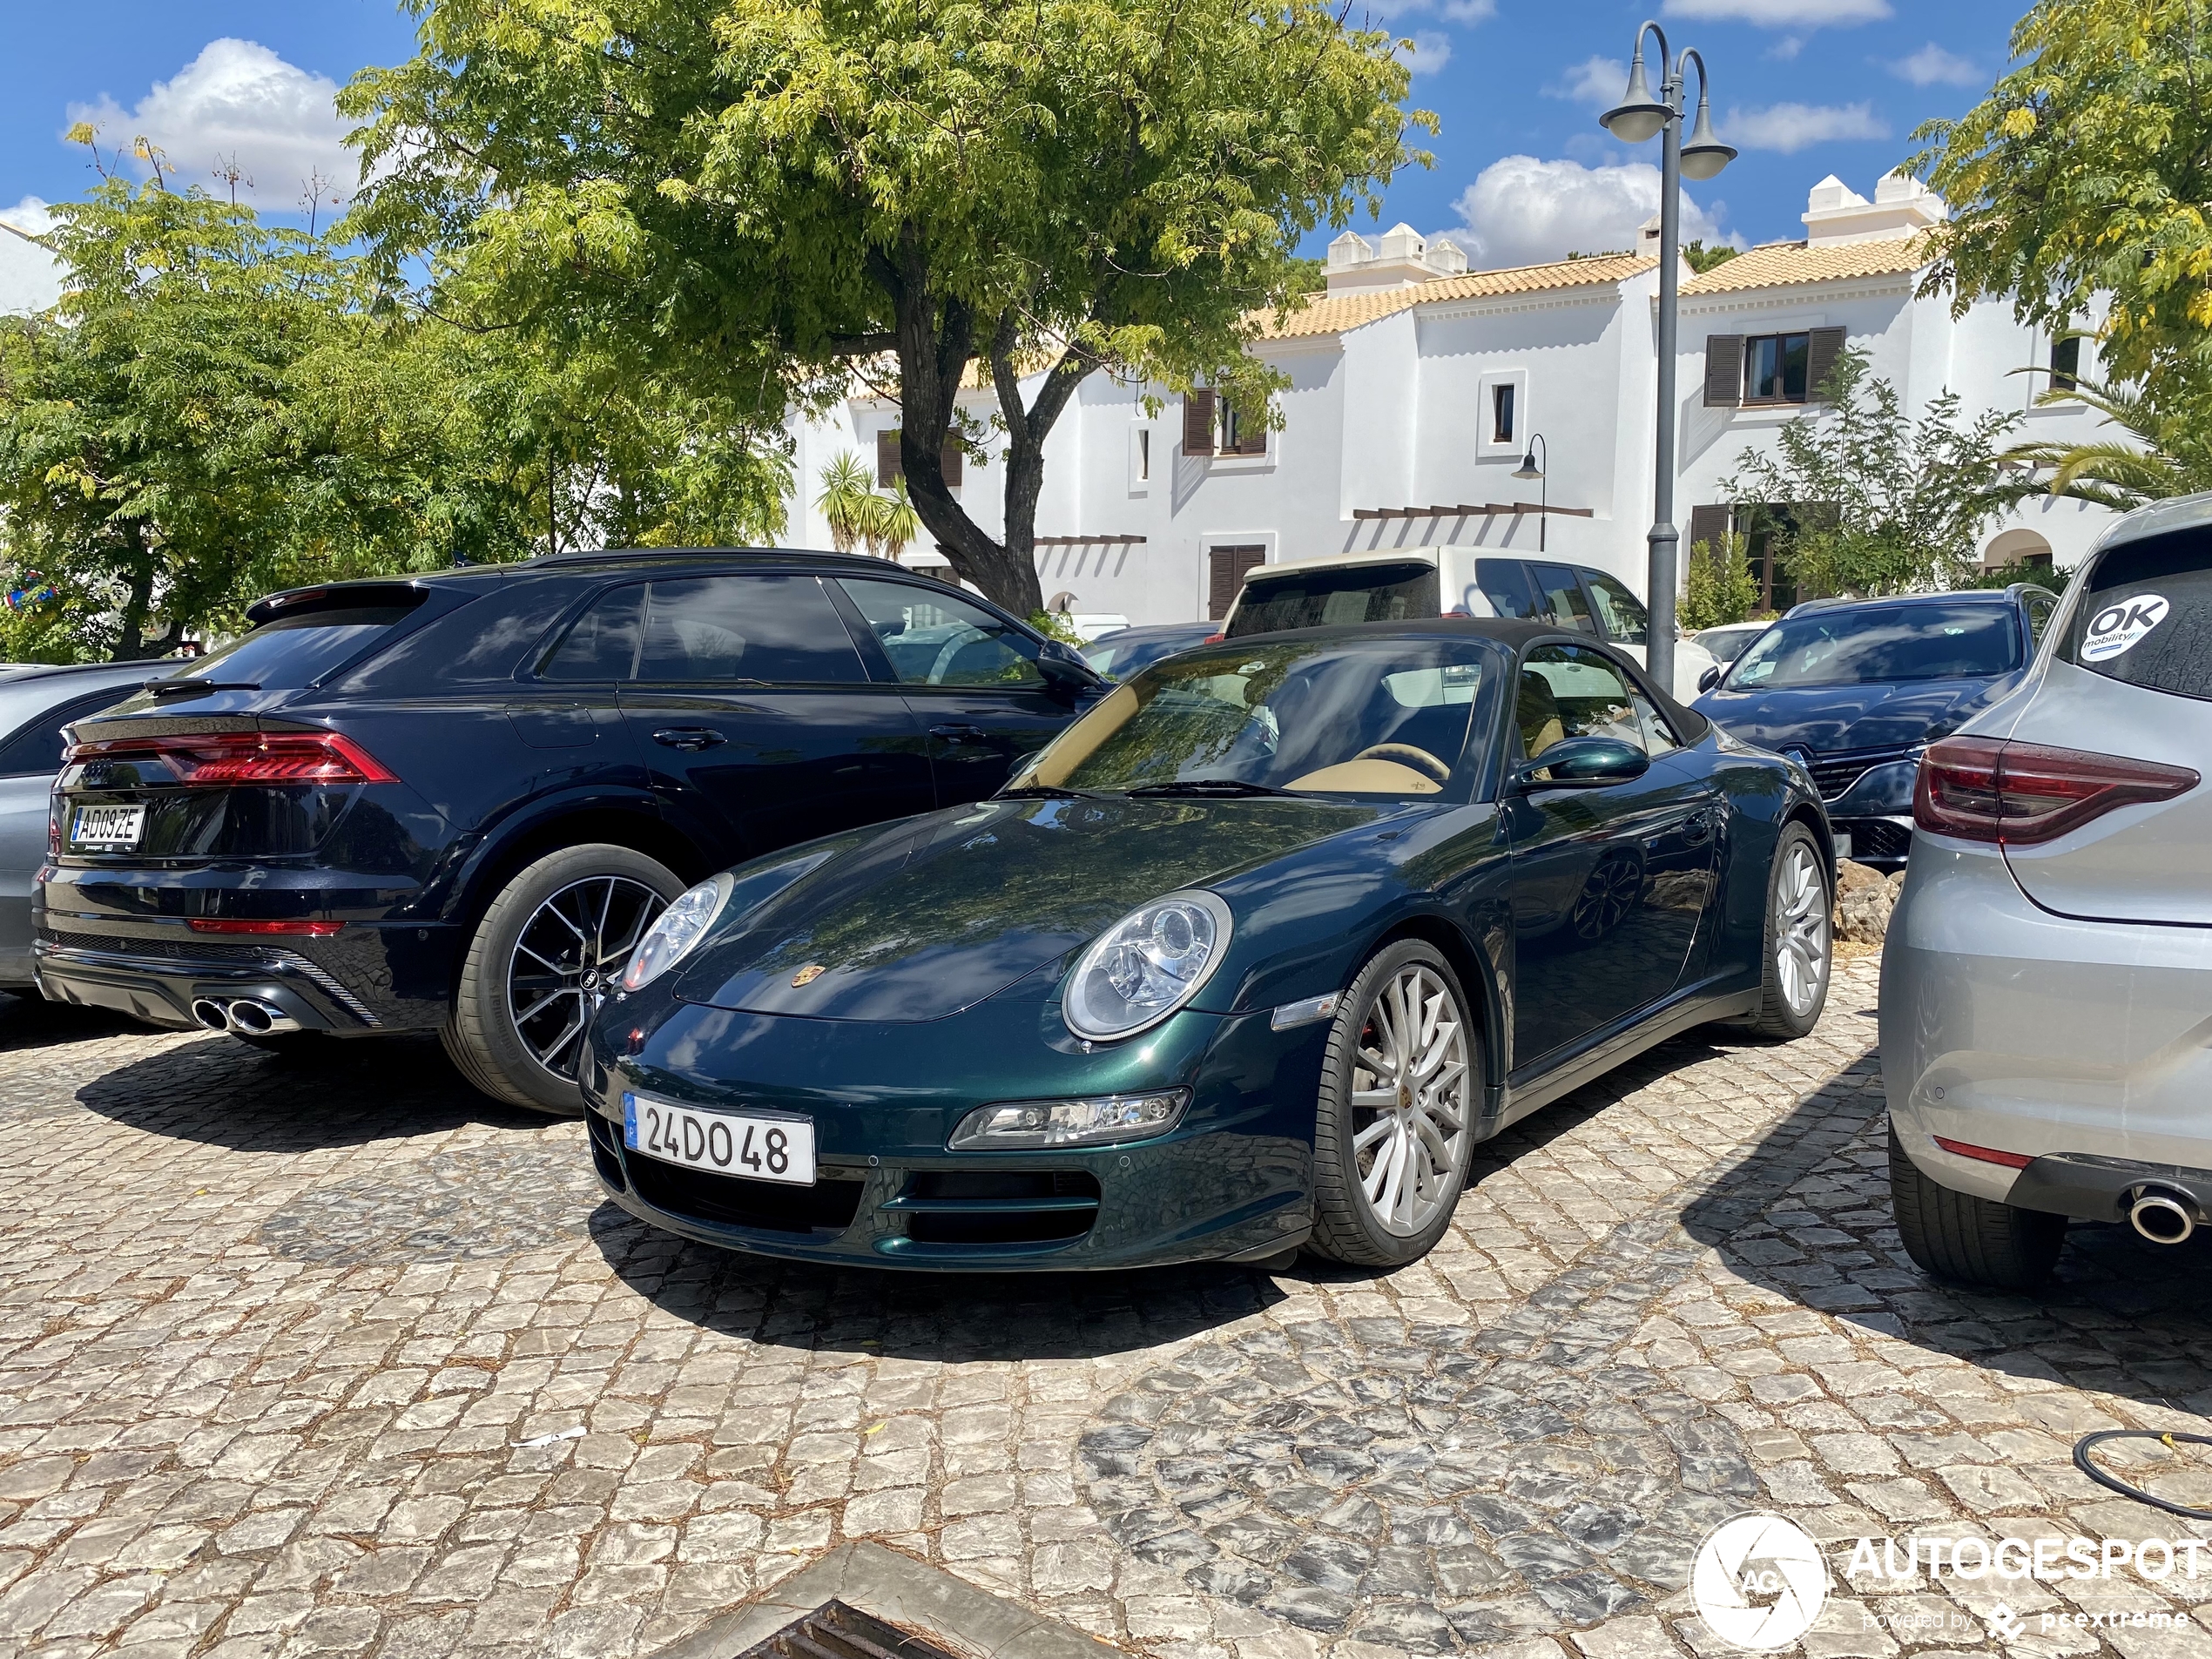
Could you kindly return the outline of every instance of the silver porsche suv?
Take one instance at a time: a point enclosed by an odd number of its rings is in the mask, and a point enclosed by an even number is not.
[[[2069,1218],[2126,1223],[2155,1244],[2185,1243],[2212,1211],[2212,790],[2200,775],[2212,760],[2212,494],[2144,508],[2114,524],[2078,570],[2026,678],[2013,692],[1928,750],[1918,776],[1912,860],[1885,949],[1879,1030],[1891,1121],[1890,1161],[1896,1218],[1907,1252],[1936,1275],[2006,1288],[2028,1288],[2051,1271]]]

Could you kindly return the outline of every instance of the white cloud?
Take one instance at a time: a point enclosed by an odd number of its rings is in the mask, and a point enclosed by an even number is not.
[[[1567,68],[1557,79],[1541,88],[1545,96],[1581,104],[1602,111],[1618,103],[1628,82],[1629,69],[1627,64],[1598,54]]]
[[[1888,0],[1668,0],[1663,10],[1667,16],[1714,21],[1732,21],[1773,28],[1812,28],[1851,25],[1885,19],[1892,15]]]
[[[63,263],[45,249],[7,231],[0,231],[0,314],[41,311],[52,305],[59,296]],[[47,203],[36,196],[26,196],[12,208],[0,209],[0,222],[28,235],[40,235],[55,223]]]
[[[1467,251],[1472,266],[1494,268],[1560,259],[1568,253],[1630,249],[1636,245],[1638,227],[1659,209],[1662,178],[1656,166],[1641,162],[1591,168],[1569,159],[1545,160],[1526,154],[1508,156],[1487,166],[1453,204],[1465,229],[1449,233]],[[1683,239],[1737,241],[1720,233],[1717,217],[1684,195],[1681,200]]]
[[[1917,51],[1889,65],[1892,73],[1919,87],[1937,84],[1971,85],[1983,79],[1982,72],[1973,63],[1931,42]]]
[[[1453,49],[1450,38],[1439,30],[1417,30],[1413,32],[1411,49],[1400,48],[1399,54],[1415,77],[1433,73],[1443,69],[1452,59]]]
[[[1793,61],[1799,56],[1804,45],[1804,37],[1793,35],[1781,37],[1770,47],[1764,55],[1770,58],[1785,62]]]
[[[1792,153],[1823,142],[1885,139],[1891,131],[1865,102],[1843,105],[1813,105],[1786,101],[1760,109],[1731,110],[1720,130],[1725,140],[1744,148]]]
[[[127,112],[107,97],[94,105],[71,104],[69,119],[91,121],[101,129],[105,142],[126,151],[142,135],[166,153],[167,164],[185,181],[213,185],[215,169],[233,158],[245,176],[239,184],[239,199],[262,207],[296,208],[312,173],[334,182],[337,195],[349,196],[359,177],[357,158],[341,142],[347,127],[334,110],[335,82],[294,66],[257,43],[228,37],[213,40],[172,80],[159,81]]]

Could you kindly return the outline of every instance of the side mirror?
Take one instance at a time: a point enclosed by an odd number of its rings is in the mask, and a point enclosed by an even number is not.
[[[1710,667],[1702,672],[1697,682],[1697,689],[1700,693],[1710,691],[1721,681],[1723,671],[1720,666]]]
[[[1616,738],[1578,737],[1556,742],[1522,768],[1515,781],[1523,791],[1551,787],[1591,787],[1630,781],[1642,775],[1649,769],[1649,758],[1642,748]]]

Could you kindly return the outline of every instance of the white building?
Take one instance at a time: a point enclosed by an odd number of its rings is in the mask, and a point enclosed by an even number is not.
[[[1460,249],[1398,226],[1374,246],[1348,233],[1330,247],[1327,292],[1264,332],[1253,352],[1288,376],[1280,431],[1255,433],[1212,401],[1148,389],[1164,407],[1148,415],[1144,388],[1092,375],[1050,435],[1036,527],[1039,576],[1048,603],[1154,624],[1220,615],[1248,563],[1393,547],[1463,543],[1548,555],[1611,571],[1642,591],[1655,450],[1657,266],[1650,226],[1641,251],[1505,270],[1467,272]],[[1914,412],[1951,388],[1966,420],[1989,408],[2024,412],[2024,437],[2087,438],[2101,422],[2085,409],[2031,408],[2053,368],[2051,341],[2013,322],[2008,305],[1979,303],[1954,320],[1947,299],[1919,297],[1925,231],[1943,205],[1916,182],[1892,175],[1868,202],[1831,177],[1811,192],[1804,240],[1766,245],[1681,283],[1676,510],[1685,547],[1729,523],[1722,482],[1794,419],[1844,344],[1862,348]],[[842,448],[895,461],[896,404],[855,396],[827,420],[799,429],[790,536],[797,545],[827,545],[827,529],[812,503],[822,467]],[[2073,563],[2108,515],[2078,502],[2036,502],[1984,532],[1986,561]],[[993,534],[1003,524],[1000,440],[965,467],[958,491],[968,513]],[[1534,434],[1543,437],[1542,482],[1514,479]],[[995,399],[977,388],[961,400],[986,424]]]

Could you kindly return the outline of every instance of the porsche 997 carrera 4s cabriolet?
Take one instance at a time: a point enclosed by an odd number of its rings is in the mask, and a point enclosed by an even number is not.
[[[643,940],[596,1022],[583,1079],[594,1163],[614,1200],[649,1223],[708,1244],[790,1258],[958,1269],[1117,1267],[1197,1259],[1274,1262],[1303,1247],[1342,1263],[1385,1268],[1420,1258],[1447,1227],[1477,1143],[1626,1058],[1701,1022],[1732,1021],[1777,1039],[1810,1030],[1827,995],[1832,853],[1818,792],[1797,764],[1741,744],[1652,688],[1636,666],[1588,637],[1529,623],[1444,619],[1248,637],[1174,657],[1116,688],[983,802],[833,836],[738,867],[685,893]]]

